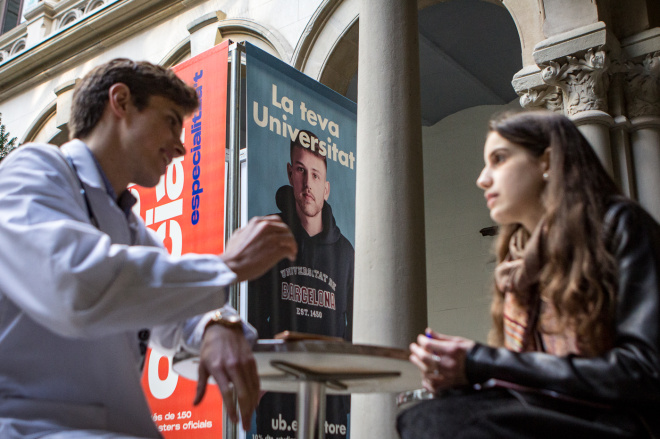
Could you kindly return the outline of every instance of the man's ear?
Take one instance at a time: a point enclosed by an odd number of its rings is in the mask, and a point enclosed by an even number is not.
[[[123,118],[127,112],[129,104],[132,104],[132,98],[130,90],[127,85],[120,83],[116,83],[109,88],[108,95],[109,99],[108,102],[108,107],[113,114],[119,118]]]
[[[292,187],[293,186],[292,177],[292,165],[289,163],[287,163],[287,172],[289,183]]]
[[[326,180],[325,185],[324,196],[324,200],[326,200],[326,202],[329,197],[330,191],[330,182]]]

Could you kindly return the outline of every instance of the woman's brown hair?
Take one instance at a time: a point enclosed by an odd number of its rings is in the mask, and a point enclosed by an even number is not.
[[[612,197],[621,193],[602,165],[588,142],[573,123],[566,117],[546,111],[529,111],[502,115],[491,120],[489,130],[522,147],[535,157],[540,157],[547,148],[551,148],[549,176],[544,198],[546,213],[544,218],[539,257],[543,264],[537,275],[538,283],[532,291],[536,291],[557,310],[560,331],[570,325],[575,330],[580,351],[587,355],[597,355],[612,346],[614,309],[616,297],[616,266],[603,238],[603,217]],[[491,311],[494,323],[489,342],[499,346],[503,344],[503,312],[504,292],[495,287]],[[500,228],[496,249],[498,264],[508,256],[510,239],[522,226],[518,224],[510,224]]]

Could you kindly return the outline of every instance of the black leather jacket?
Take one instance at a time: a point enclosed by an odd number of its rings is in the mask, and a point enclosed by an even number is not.
[[[559,357],[539,352],[516,353],[502,348],[493,348],[478,344],[469,352],[466,362],[466,372],[470,383],[481,383],[494,378],[536,388],[544,388],[586,400],[604,403],[633,410],[644,418],[656,436],[660,436],[660,345],[660,226],[639,206],[628,200],[619,199],[613,203],[606,213],[605,220],[609,248],[618,265],[618,287],[615,323],[615,347],[599,357],[586,358],[573,355]]]

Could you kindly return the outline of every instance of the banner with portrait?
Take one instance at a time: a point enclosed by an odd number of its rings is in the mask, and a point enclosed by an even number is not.
[[[350,342],[352,335],[355,224],[356,140],[356,104],[251,44],[246,43],[247,175],[247,213],[249,218],[259,215],[277,214],[290,226],[298,244],[299,251],[296,261],[284,260],[262,277],[247,284],[247,319],[259,332],[260,338],[270,338],[285,330],[340,337]],[[263,397],[257,411],[256,423],[247,438],[277,438],[296,437],[295,395],[269,394]],[[347,438],[350,408],[350,397],[333,396],[328,398],[328,411],[326,415],[326,438]]]

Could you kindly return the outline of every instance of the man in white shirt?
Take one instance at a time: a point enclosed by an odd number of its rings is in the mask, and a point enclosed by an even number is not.
[[[222,255],[186,255],[173,258],[131,210],[134,200],[126,188],[130,182],[149,187],[156,185],[172,159],[186,153],[180,139],[183,120],[199,106],[196,92],[167,69],[147,63],[118,59],[98,67],[84,77],[75,90],[70,126],[73,140],[59,148],[44,144],[26,144],[8,156],[0,167],[0,438],[44,437],[48,438],[93,437],[116,438],[159,437],[140,386],[141,338],[145,339],[143,328],[151,328],[151,342],[166,350],[186,349],[200,354],[200,381],[195,401],[202,399],[208,375],[217,381],[224,400],[230,402],[232,387],[236,393],[242,424],[247,427],[259,397],[259,383],[254,359],[243,329],[226,318],[234,311],[225,306],[228,284],[258,277],[282,258],[294,259],[298,248],[288,227],[276,216],[256,218],[232,237]],[[235,406],[226,404],[231,419],[238,422]]]

